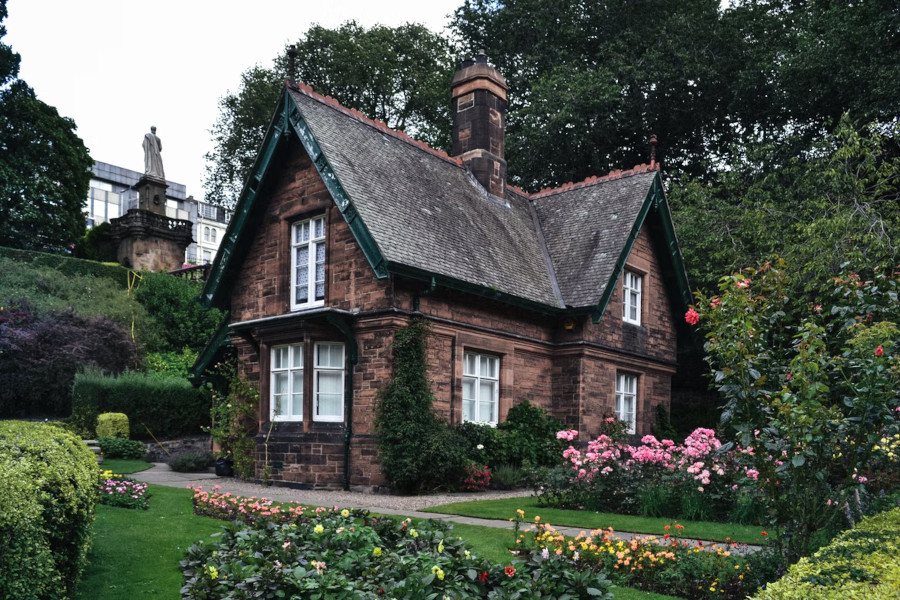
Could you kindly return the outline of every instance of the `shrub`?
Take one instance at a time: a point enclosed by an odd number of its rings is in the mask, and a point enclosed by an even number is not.
[[[200,292],[200,283],[162,273],[150,273],[142,272],[134,293],[136,299],[154,318],[161,327],[161,334],[168,350],[180,350],[186,348],[196,351],[202,350],[214,334],[225,314],[217,309],[204,310],[197,298]]]
[[[115,377],[106,377],[95,372],[76,375],[73,391],[73,407],[71,424],[90,433],[95,430],[97,415],[102,412],[120,412],[126,414],[133,429],[132,436],[141,439],[148,439],[151,434],[159,439],[172,439],[180,436],[196,434],[209,423],[209,412],[210,400],[207,390],[195,388],[184,379],[155,376],[141,373],[127,372]]]
[[[466,463],[465,445],[460,436],[435,414],[432,408],[434,399],[427,376],[426,341],[429,334],[428,323],[414,319],[407,326],[397,330],[393,344],[392,377],[386,386],[379,391],[375,419],[379,457],[385,476],[392,488],[405,493],[445,486],[450,482],[459,482]]]
[[[0,538],[3,542],[0,554],[0,597],[27,600],[36,599],[63,599],[71,596],[85,561],[90,545],[97,491],[97,466],[93,454],[77,437],[61,428],[45,424],[8,421],[0,423]]]
[[[71,412],[71,389],[76,373],[88,365],[108,372],[117,373],[136,365],[138,358],[137,349],[129,334],[116,323],[104,317],[82,318],[71,311],[53,312],[42,316],[26,301],[0,304],[0,418],[21,417],[68,417]]]
[[[803,558],[791,567],[783,578],[767,586],[765,590],[754,596],[754,600],[880,600],[895,599],[900,586],[900,507],[862,520],[856,529],[846,531],[810,557]]]
[[[210,382],[206,384],[212,399],[210,413],[212,424],[208,429],[213,440],[219,447],[221,457],[233,460],[233,472],[240,477],[248,478],[253,476],[255,471],[254,443],[253,434],[256,427],[255,415],[259,400],[259,391],[238,373],[235,357],[231,356],[226,361],[216,365]]]
[[[101,413],[98,417],[96,433],[99,438],[129,438],[129,424],[127,415],[120,413]]]
[[[497,467],[492,471],[492,475],[494,486],[501,490],[513,489],[519,486],[524,479],[524,473],[522,469],[514,465],[505,464]]]
[[[491,472],[487,465],[479,465],[473,462],[471,462],[466,465],[463,479],[461,487],[463,491],[485,491],[489,488],[491,481]]]
[[[98,443],[105,458],[139,460],[147,453],[144,444],[139,441],[121,438],[98,438]]]
[[[164,376],[172,377],[187,378],[191,373],[190,369],[197,360],[198,353],[188,348],[184,348],[179,352],[170,351],[149,353],[145,356],[144,365],[148,372]]]
[[[169,466],[171,470],[179,472],[205,472],[213,464],[214,460],[212,453],[200,451],[185,451],[174,456],[169,462]]]
[[[364,511],[321,509],[309,512],[294,506],[273,519],[264,517],[251,524],[232,521],[214,541],[191,547],[180,565],[184,574],[183,596],[213,599],[237,597],[274,597],[274,589],[279,596],[297,598],[394,598],[401,599],[442,598],[516,598],[523,600],[558,598],[611,600],[609,581],[601,574],[579,571],[573,561],[535,556],[503,566],[478,558],[468,549],[464,541],[450,534],[450,526],[434,521],[414,523],[408,519],[400,522],[387,518],[372,518]],[[253,514],[268,513],[268,508]]]
[[[506,453],[503,461],[514,465],[549,466],[556,464],[559,451],[563,448],[556,436],[556,432],[562,429],[562,423],[554,417],[549,416],[543,408],[533,405],[526,400],[515,405],[509,410],[505,421],[498,424],[497,428],[504,444]]]
[[[100,504],[124,508],[145,510],[149,509],[149,499],[150,495],[147,491],[148,484],[131,479],[107,470],[101,472],[99,483],[99,495],[98,500]]]

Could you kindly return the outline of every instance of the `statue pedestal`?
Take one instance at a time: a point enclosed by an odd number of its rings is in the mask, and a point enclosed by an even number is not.
[[[165,195],[160,202],[163,214],[143,209],[131,209],[122,217],[111,220],[111,237],[118,244],[117,259],[120,264],[135,270],[145,270],[154,272],[175,270],[182,267],[186,248],[192,241],[192,225],[190,221],[169,218],[165,216]],[[146,177],[139,182],[138,186],[145,181]],[[140,187],[140,193],[144,194],[144,189]],[[152,194],[149,198],[153,200]]]
[[[149,175],[145,175],[131,188],[138,191],[139,197],[139,209],[147,211],[164,216],[166,215],[166,194],[167,184],[165,180]]]

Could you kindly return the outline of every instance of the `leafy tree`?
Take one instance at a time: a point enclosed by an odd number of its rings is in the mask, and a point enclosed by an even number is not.
[[[287,51],[275,59],[271,70],[257,66],[244,71],[238,91],[220,99],[220,115],[212,130],[215,148],[206,155],[207,169],[204,185],[208,201],[230,206],[236,202],[271,119],[271,111],[282,89],[285,75],[312,86],[317,92],[334,97],[344,105],[438,147],[449,148],[449,102],[447,95],[453,71],[449,42],[420,25],[408,24],[394,28],[380,25],[367,29],[350,20],[335,30],[313,25],[297,42],[296,73],[288,74],[289,62]]]
[[[24,81],[17,79],[19,56],[7,45],[0,43],[0,245],[60,251],[72,244],[85,232],[83,208],[88,189],[92,161],[82,141],[76,134],[74,121],[60,116],[56,109],[38,100],[34,92]],[[6,0],[0,0],[0,23],[7,16]],[[5,33],[5,28],[0,24],[0,39]]]
[[[761,143],[746,146],[739,157],[709,182],[682,180],[671,186],[669,197],[692,282],[698,289],[714,290],[719,274],[732,272],[777,253],[783,256],[788,268],[800,274],[793,282],[797,293],[822,294],[821,286],[848,261],[871,268],[877,265],[888,267],[900,260],[897,235],[900,225],[900,124],[889,128],[876,124],[860,127],[844,116],[833,134],[824,135],[807,148],[799,136],[778,144]]]
[[[721,418],[743,448],[754,448],[742,455],[750,464],[747,480],[766,500],[770,524],[778,534],[776,540],[786,559],[794,561],[824,541],[818,531],[854,523],[869,502],[882,493],[895,491],[896,449],[890,440],[900,431],[900,340],[898,298],[900,275],[876,271],[869,281],[850,271],[832,281],[832,294],[815,306],[790,294],[791,280],[783,262],[777,261],[721,279],[718,296],[697,295],[697,317],[706,333],[705,346],[715,385],[726,401]]]

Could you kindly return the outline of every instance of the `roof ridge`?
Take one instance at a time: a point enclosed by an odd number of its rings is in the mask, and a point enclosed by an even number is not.
[[[345,107],[335,98],[317,93],[310,85],[299,82],[292,82],[285,79],[285,85],[291,89],[329,106],[357,120],[399,140],[405,142],[460,167],[463,163],[461,159],[449,156],[446,152],[434,149],[424,142],[412,138],[404,132],[390,128],[387,124],[379,120],[372,120],[356,109]]]
[[[533,194],[525,194],[533,200],[576,189],[579,189],[593,185],[649,172],[660,171],[660,163],[648,164],[635,165],[632,169],[624,170],[615,170],[604,176],[591,176],[580,182],[575,183],[569,182],[558,187],[554,188],[545,188]]]

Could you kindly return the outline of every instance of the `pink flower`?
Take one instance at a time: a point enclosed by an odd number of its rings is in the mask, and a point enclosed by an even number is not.
[[[882,356],[884,352],[883,347],[884,346],[880,345],[876,348],[875,355],[876,356]]]
[[[749,279],[745,279],[735,282],[736,287],[741,288],[746,288],[750,286],[751,280]]]
[[[721,305],[721,301],[722,302],[720,298],[713,298],[710,303],[711,308],[715,308]]]
[[[692,306],[686,313],[684,317],[686,322],[691,325],[695,325],[699,322],[700,318],[699,314]]]

